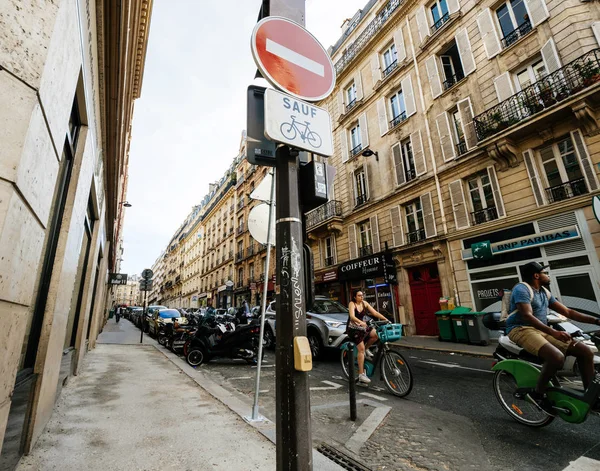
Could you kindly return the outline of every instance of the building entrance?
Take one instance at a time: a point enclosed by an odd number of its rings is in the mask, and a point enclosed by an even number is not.
[[[435,263],[407,269],[409,273],[411,296],[415,321],[416,335],[422,335],[435,336],[439,335],[435,314],[439,309],[439,302],[442,292],[437,265]]]

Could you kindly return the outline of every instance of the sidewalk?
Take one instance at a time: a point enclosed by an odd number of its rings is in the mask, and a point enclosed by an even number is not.
[[[412,349],[427,350],[442,352],[484,357],[492,357],[497,345],[497,340],[492,340],[489,345],[485,346],[440,341],[437,337],[419,336],[407,336],[394,343],[399,346]]]

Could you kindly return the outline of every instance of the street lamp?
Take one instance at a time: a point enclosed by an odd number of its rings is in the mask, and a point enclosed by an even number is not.
[[[118,203],[122,205],[123,205],[123,206],[128,208],[132,206],[128,201],[125,201]]]
[[[376,161],[379,161],[378,154],[378,152],[377,151],[373,151],[370,149],[366,149],[363,153],[362,155],[366,157],[369,157],[374,155],[376,159]]]

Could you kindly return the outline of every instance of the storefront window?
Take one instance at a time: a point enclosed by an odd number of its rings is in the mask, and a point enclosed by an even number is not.
[[[583,313],[597,316],[600,315],[600,309],[596,297],[590,276],[587,272],[581,274],[557,275],[556,280],[560,293],[560,301],[568,307]]]

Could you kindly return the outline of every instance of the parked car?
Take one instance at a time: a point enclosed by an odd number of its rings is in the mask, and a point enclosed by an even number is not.
[[[177,319],[178,323],[187,324],[187,319],[183,317],[179,310],[175,309],[164,308],[159,310],[153,310],[152,315],[148,321],[148,333],[153,336],[157,336],[159,331],[163,328],[165,324],[173,322],[173,319]]]
[[[345,332],[348,319],[348,309],[338,302],[323,296],[317,296],[312,307],[307,313],[307,335],[314,360],[318,358],[322,355],[325,348],[337,348],[347,339]],[[275,305],[275,300],[267,306],[265,317],[265,330],[264,337],[267,348],[275,348],[275,322],[276,318]]]
[[[149,322],[155,312],[156,313],[162,309],[169,309],[165,306],[159,305],[152,305],[147,308],[146,313],[145,319],[142,319],[142,316],[140,316],[138,327],[140,327],[143,321],[144,327],[144,331],[148,333],[149,326]]]
[[[132,306],[128,308],[127,309],[125,316],[127,319],[133,323],[135,323],[134,320],[136,315],[139,315],[139,313],[143,312],[143,308],[141,307],[136,306]]]

